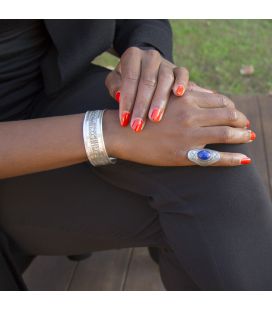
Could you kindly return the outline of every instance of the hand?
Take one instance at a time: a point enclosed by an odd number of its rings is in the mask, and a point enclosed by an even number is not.
[[[143,164],[159,166],[187,166],[195,164],[188,160],[186,155],[189,150],[195,148],[203,148],[206,144],[225,143],[230,144],[245,143],[253,141],[256,137],[255,133],[247,129],[249,122],[245,115],[236,109],[233,102],[225,96],[192,91],[187,93],[182,97],[178,97],[171,95],[167,106],[167,110],[162,121],[158,123],[147,122],[145,130],[140,135],[136,135],[128,128],[121,128],[117,122],[118,114],[116,110],[110,110],[106,111],[103,122],[105,143],[108,153],[111,156]],[[221,159],[213,165],[220,166],[234,166],[249,163],[250,159],[246,155],[238,153],[221,153]]]
[[[119,117],[121,126],[126,127],[129,122],[132,129],[136,132],[140,132],[144,127],[148,114],[149,119],[154,122],[159,122],[162,118],[171,93],[178,97],[183,95],[188,88],[192,90],[212,93],[212,91],[202,88],[193,83],[189,83],[189,73],[187,69],[176,66],[162,57],[158,51],[154,50],[142,50],[135,47],[131,47],[126,50],[122,56],[118,65],[107,77],[105,82],[111,96],[119,102]]]

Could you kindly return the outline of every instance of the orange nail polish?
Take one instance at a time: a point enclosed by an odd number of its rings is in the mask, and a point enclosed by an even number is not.
[[[118,90],[115,94],[115,99],[119,104],[120,100],[120,91]]]
[[[130,112],[123,112],[121,118],[120,123],[122,127],[123,127],[127,126],[130,120]]]
[[[159,122],[161,120],[162,116],[162,112],[163,112],[162,110],[158,108],[154,108],[151,114],[151,119],[155,122]]]
[[[240,163],[242,164],[240,165],[247,165],[251,163],[251,159],[247,157],[246,157],[242,159]]]
[[[140,132],[142,130],[143,126],[143,120],[139,118],[138,118],[134,120],[132,124],[132,129],[136,132]]]
[[[185,90],[184,86],[183,85],[179,85],[177,88],[176,93],[177,96],[182,96],[184,94]]]
[[[250,141],[254,141],[256,138],[256,136],[255,132],[251,131],[250,136]]]

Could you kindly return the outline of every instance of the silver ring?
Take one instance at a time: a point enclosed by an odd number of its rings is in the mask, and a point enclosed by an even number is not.
[[[201,166],[207,166],[211,165],[220,160],[220,153],[217,151],[205,148],[203,149],[195,149],[189,150],[187,154],[187,158],[191,161]]]

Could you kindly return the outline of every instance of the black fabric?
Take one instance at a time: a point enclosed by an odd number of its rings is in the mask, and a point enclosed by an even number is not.
[[[171,29],[167,20],[145,20],[143,24],[143,20],[117,20],[116,25],[116,32],[114,42],[114,47],[117,52],[121,55],[128,47],[132,46],[136,46],[140,47],[144,45],[152,46],[156,48],[167,60],[173,61],[172,54],[172,33]]]
[[[22,278],[21,273],[18,262],[16,261],[14,253],[11,250],[15,248],[10,243],[10,241],[4,233],[0,231],[0,242],[1,246],[0,251],[0,291],[7,290],[13,290],[11,291],[19,290],[28,290]]]
[[[38,20],[0,20],[0,120],[10,120],[16,117],[20,118],[24,118],[24,114],[26,109],[31,103],[35,95],[42,91],[43,85],[40,68],[40,60],[46,51],[48,46],[47,33],[42,22]]]
[[[233,168],[211,167],[207,168],[197,167],[155,167],[119,160],[116,165],[95,168],[86,163],[65,168],[0,181],[0,226],[11,239],[28,255],[75,255],[94,251],[135,246],[149,246],[158,247],[160,251],[160,272],[166,288],[170,290],[272,290],[272,206],[268,196],[253,165]],[[103,83],[108,71],[97,66],[91,66],[88,72],[78,77],[77,81],[57,94],[52,100],[42,92],[33,105],[31,118],[78,113],[94,108],[117,108],[116,102],[109,96]],[[246,145],[211,145],[215,150],[240,152],[250,155]]]
[[[47,93],[53,96],[56,92],[71,82],[79,75],[87,71],[91,61],[100,54],[113,47],[120,56],[129,46],[136,46],[145,49],[153,48],[157,50],[168,59],[171,59],[172,51],[172,43],[171,30],[168,21],[159,20],[34,20],[0,20],[0,120],[10,120],[26,118],[27,110],[35,96],[44,88]]]
[[[120,56],[128,47],[135,46],[141,47],[146,44],[152,46],[159,51],[169,60],[172,60],[172,33],[168,20],[108,20],[45,20],[44,22],[52,41],[52,45],[41,65],[46,93],[52,96],[76,77],[83,72],[88,70],[88,66],[91,60],[103,52],[113,47]]]

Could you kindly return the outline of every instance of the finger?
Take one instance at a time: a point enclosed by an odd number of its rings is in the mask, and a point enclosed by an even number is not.
[[[159,71],[158,83],[156,88],[155,93],[153,96],[151,105],[149,111],[149,119],[154,122],[158,122],[161,120],[168,102],[172,87],[174,81],[174,77],[173,70],[167,66],[163,65],[161,65]]]
[[[173,87],[173,93],[177,96],[182,96],[185,92],[186,89],[188,85],[189,79],[189,72],[186,68],[182,67],[177,67],[175,68],[174,69],[174,73],[175,81]]]
[[[210,166],[234,166],[247,165],[251,163],[251,159],[244,154],[240,153],[236,153],[220,152],[220,160]]]
[[[121,81],[120,93],[121,93],[119,105],[119,114],[120,122],[121,126],[127,126],[129,123],[131,114],[136,96],[141,70],[141,53],[140,49],[136,48],[131,48],[125,52],[121,58],[122,82]]]
[[[220,156],[220,159],[216,162],[207,166],[199,166],[207,168],[213,166],[223,166],[221,167],[234,166],[247,165],[251,163],[252,159],[245,155],[246,154],[239,153],[219,152]],[[188,166],[197,165],[197,164],[191,161],[187,158],[187,154],[186,153],[187,162]]]
[[[241,128],[245,128],[247,125],[247,121],[248,123],[247,117],[241,112],[233,108],[215,108],[213,109],[199,109],[199,111],[197,114],[197,121],[200,126],[229,126]]]
[[[196,137],[197,141],[200,141],[200,143],[205,145],[208,144],[214,144],[218,143],[229,144],[235,144],[248,143],[253,141],[256,139],[256,135],[253,131],[241,128],[235,128],[227,126],[215,126],[213,127],[203,127],[196,131]]]
[[[161,56],[157,51],[151,50],[146,52],[145,58],[143,56],[142,63],[141,74],[140,78],[136,97],[131,118],[131,127],[135,132],[139,132],[143,129],[147,114],[151,104],[151,101],[157,85],[158,75],[160,65],[161,61]]]
[[[223,95],[219,94],[213,94],[205,92],[192,91],[188,96],[190,96],[190,100],[192,100],[198,107],[205,108],[224,108],[228,107],[231,108],[235,108],[235,104],[234,103],[231,99]]]
[[[188,91],[195,91],[207,93],[212,94],[216,93],[215,92],[215,91],[205,88],[199,86],[195,83],[193,82],[189,82],[187,88]]]
[[[121,76],[119,72],[115,70],[112,70],[108,75],[105,81],[105,84],[109,92],[111,97],[113,97],[119,104],[120,98],[120,94],[121,80]]]

